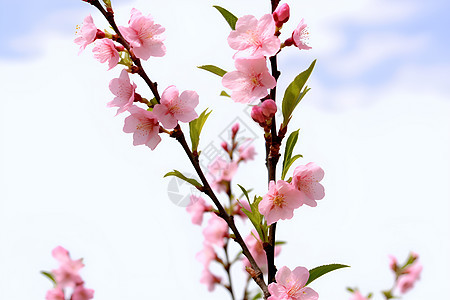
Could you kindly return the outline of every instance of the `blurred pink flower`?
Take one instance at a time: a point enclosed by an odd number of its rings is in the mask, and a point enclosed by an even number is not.
[[[60,288],[54,288],[48,291],[47,291],[45,300],[65,300],[64,293],[62,289]]]
[[[209,269],[205,268],[204,270],[203,268],[202,274],[200,279],[200,283],[207,285],[208,291],[212,292],[215,288],[215,285],[221,282],[221,277],[219,277],[211,273]]]
[[[79,270],[84,267],[82,259],[74,260],[71,259],[67,250],[60,246],[59,246],[52,250],[52,255],[59,263],[59,268],[52,271],[58,287],[64,288],[65,287],[74,287],[78,284],[82,282],[82,280],[79,274]]]
[[[126,133],[133,133],[133,145],[141,145],[143,144],[147,146],[152,150],[154,150],[161,140],[161,137],[158,135],[159,131],[159,124],[157,119],[153,112],[145,110],[136,106],[133,106],[128,109],[131,115],[126,118],[123,130]]]
[[[241,145],[240,145],[238,149],[239,155],[239,160],[246,162],[250,160],[253,160],[256,153],[255,150],[254,146],[250,143],[252,143],[252,140],[250,139],[246,141]]]
[[[161,96],[161,104],[155,104],[153,111],[165,128],[170,129],[175,128],[179,121],[187,123],[197,118],[198,116],[195,109],[199,102],[198,94],[194,91],[183,91],[180,96],[178,89],[172,85],[165,89]]]
[[[355,291],[352,295],[350,299],[348,300],[367,300],[369,299],[363,296],[362,295],[359,291]]]
[[[208,268],[211,262],[211,261],[215,260],[217,256],[215,251],[213,247],[211,245],[207,243],[203,243],[203,249],[196,254],[196,259],[200,262],[201,262],[204,267],[204,268]]]
[[[254,228],[250,234],[246,237],[244,241],[258,266],[261,268],[262,272],[266,273],[268,272],[267,263],[267,258],[266,253],[264,249],[263,244],[258,234]],[[245,267],[251,267],[251,265],[247,258],[244,255],[243,259],[243,263]],[[276,245],[275,250],[275,256],[279,255],[281,251],[281,247]]]
[[[151,56],[157,57],[161,57],[165,55],[166,49],[163,43],[164,38],[160,36],[165,30],[161,25],[154,23],[153,18],[149,15],[144,17],[141,12],[134,8],[131,11],[131,17],[129,21],[129,27],[120,26],[119,29],[125,39],[129,42],[136,57],[146,60]]]
[[[396,272],[398,267],[398,263],[396,257],[395,257],[392,255],[388,255],[389,259],[389,267],[392,271]]]
[[[109,86],[110,90],[116,97],[106,105],[109,107],[119,107],[116,114],[117,115],[126,111],[132,106],[135,98],[135,91],[137,87],[135,83],[131,83],[128,73],[124,68],[120,74],[119,78],[115,78],[110,81]]]
[[[88,300],[93,298],[94,296],[94,290],[90,289],[86,289],[83,284],[76,286],[74,290],[72,295],[71,300]]]
[[[274,20],[272,14],[266,14],[258,21],[253,15],[246,15],[238,19],[234,30],[228,35],[228,43],[231,48],[237,51],[234,57],[243,57],[272,56],[276,54],[280,48],[281,41],[274,35],[276,29]]]
[[[116,46],[112,40],[105,38],[97,41],[94,48],[93,47],[94,58],[103,63],[107,61],[108,61],[109,70],[116,66],[120,60],[120,56],[118,51],[116,48]]]
[[[91,15],[89,15],[84,18],[83,24],[81,28],[77,33],[78,36],[75,38],[74,42],[80,46],[79,54],[85,49],[87,45],[91,44],[96,39],[97,33],[98,30],[93,21],[93,19]]]
[[[405,274],[400,275],[399,279],[398,279],[396,287],[400,290],[401,293],[405,293],[407,292],[414,287],[415,282],[420,279],[420,274],[422,270],[422,266],[419,262],[415,262],[404,270],[405,271],[401,272]]]
[[[292,185],[296,188],[301,192],[301,199],[303,203],[312,207],[318,206],[315,200],[319,200],[323,199],[325,195],[324,191],[324,187],[319,183],[324,177],[324,173],[323,169],[313,162],[296,167],[293,174]]]
[[[187,212],[191,214],[191,219],[192,223],[197,225],[201,225],[203,218],[203,214],[207,211],[211,210],[212,206],[206,204],[204,199],[202,197],[198,197],[194,195],[191,195],[190,198],[191,202],[190,203],[186,208]]]
[[[233,101],[241,103],[250,103],[256,100],[258,100],[264,97],[268,94],[267,90],[276,87],[276,80],[269,72],[266,63],[266,59],[262,57],[263,58],[239,58],[235,60],[235,66],[237,70],[226,73],[222,79],[223,86],[232,90],[231,97]]]
[[[275,181],[270,181],[268,193],[264,195],[261,201],[258,206],[259,212],[264,216],[266,220],[268,225],[272,224],[276,222],[281,219],[283,220],[292,218],[294,209],[299,208],[303,203],[301,200],[302,194],[296,189],[291,185],[285,181],[279,180],[275,185]]]
[[[238,168],[237,162],[228,162],[219,156],[211,162],[208,166],[208,171],[207,178],[208,176],[208,181],[212,187],[214,189],[218,192],[226,191],[227,187],[227,182],[231,181],[231,180],[236,173]]]
[[[203,234],[205,239],[205,243],[222,247],[225,245],[224,239],[228,234],[228,224],[222,219],[215,214],[211,212],[211,217],[208,222],[207,226],[203,230]]]
[[[271,295],[267,300],[317,300],[319,296],[314,290],[308,287],[305,287],[306,281],[307,283],[309,277],[309,273],[307,269],[303,267],[297,267],[292,271],[284,265],[283,267],[279,269],[275,276],[276,280],[276,283],[271,283],[268,287],[269,291]]]

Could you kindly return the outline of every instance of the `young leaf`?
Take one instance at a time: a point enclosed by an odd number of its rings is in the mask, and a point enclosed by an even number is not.
[[[227,10],[219,6],[215,6],[217,5],[213,6],[215,8],[220,12],[227,22],[233,31],[234,29],[235,31],[235,25],[238,19],[237,17]]]
[[[202,112],[198,118],[194,120],[189,123],[190,132],[190,136],[192,144],[192,151],[197,151],[197,150],[199,143],[200,135],[202,128],[208,117],[212,111],[207,112],[208,108]]]
[[[262,293],[260,292],[256,294],[252,299],[252,300],[256,300],[264,298],[262,297]]]
[[[224,91],[221,91],[220,96],[231,97],[229,94]]]
[[[246,197],[249,203],[250,203],[249,196],[248,197],[248,192],[245,188],[238,184],[237,184],[242,191],[243,193]]]
[[[315,65],[316,60],[314,60],[308,69],[299,74],[291,83],[287,88],[284,95],[282,103],[283,126],[286,127],[296,106],[297,106],[304,96],[309,90],[307,86],[304,88],[305,84],[311,73]]]
[[[305,286],[307,285],[316,279],[320,277],[325,274],[338,269],[342,268],[349,267],[348,265],[336,264],[328,264],[330,265],[325,265],[314,268],[310,270],[309,271],[310,275],[308,280]]]
[[[210,72],[221,77],[222,77],[228,72],[216,66],[212,65],[201,65],[203,66],[198,66],[197,68],[205,70]]]
[[[282,172],[282,176],[281,177],[283,181],[288,171],[290,166],[299,156],[296,158],[294,157],[292,161],[292,153],[295,146],[297,142],[300,128],[290,134],[286,143],[285,151],[284,155]]]
[[[173,171],[168,173],[164,175],[164,177],[173,176],[177,177],[193,185],[198,188],[202,187],[202,186],[197,180],[190,178],[189,178],[185,176],[180,172],[176,170]]]
[[[56,281],[51,273],[44,271],[39,272],[44,275],[46,277],[51,280],[55,287],[57,285]]]

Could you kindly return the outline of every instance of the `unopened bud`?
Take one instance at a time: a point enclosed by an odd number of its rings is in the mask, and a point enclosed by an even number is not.
[[[277,7],[273,14],[273,17],[277,27],[280,27],[289,20],[290,14],[290,9],[288,4],[285,3]]]
[[[291,46],[295,44],[293,38],[291,37],[287,39],[286,39],[284,43],[285,46]]]
[[[101,31],[103,30],[97,29],[96,38],[97,39],[101,39],[105,38],[106,35],[105,32]]]
[[[228,150],[228,146],[227,142],[223,141],[221,144],[221,146],[226,152],[230,151]]]
[[[260,106],[253,106],[251,113],[251,116],[254,121],[260,124],[265,122],[265,118],[262,112],[262,110]]]
[[[267,118],[272,118],[275,114],[277,111],[277,107],[275,101],[271,99],[268,99],[263,102],[262,101],[261,108],[262,114]]]
[[[232,128],[232,136],[234,137],[236,136],[238,131],[239,131],[239,123],[237,123],[233,125]]]

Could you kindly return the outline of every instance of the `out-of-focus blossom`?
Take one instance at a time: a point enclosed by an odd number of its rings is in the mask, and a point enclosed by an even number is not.
[[[202,197],[198,197],[194,195],[191,195],[190,198],[191,202],[190,203],[186,208],[187,212],[191,214],[191,220],[193,224],[197,225],[201,225],[203,218],[203,214],[207,211],[211,210],[213,206],[205,204],[205,201]]]
[[[303,203],[312,207],[318,206],[316,200],[320,200],[324,198],[325,195],[324,188],[319,182],[323,179],[324,175],[323,169],[313,162],[296,167],[293,174],[292,185],[296,188],[301,192],[301,199]]]
[[[359,291],[355,291],[351,296],[349,299],[350,300],[367,300],[369,299],[363,296],[362,295]]]
[[[79,274],[80,269],[84,267],[82,259],[74,260],[71,259],[67,250],[60,246],[59,246],[52,250],[52,255],[59,263],[59,268],[52,271],[58,287],[62,288],[69,287],[74,287],[82,282],[82,280]]]
[[[209,268],[210,262],[216,259],[217,255],[214,249],[211,245],[207,243],[203,243],[203,249],[199,252],[196,255],[196,259],[200,262],[201,262],[204,267],[205,268]]]
[[[403,273],[398,279],[396,287],[400,290],[401,293],[405,293],[407,292],[414,287],[415,282],[420,279],[420,274],[422,270],[422,265],[418,262],[416,262],[406,268],[402,273]]]
[[[314,290],[308,287],[305,287],[309,277],[309,273],[307,269],[303,267],[296,267],[292,272],[288,267],[284,266],[278,270],[275,277],[277,283],[271,283],[268,287],[269,291],[271,295],[267,300],[317,300],[319,296]]]
[[[48,291],[47,291],[45,300],[65,300],[64,295],[64,293],[62,289],[60,288],[54,288]]]
[[[231,180],[237,171],[238,167],[237,162],[228,162],[219,156],[215,159],[212,162],[208,167],[209,174],[207,174],[208,180],[212,187],[218,192],[226,191],[227,187],[227,183]]]
[[[150,111],[145,110],[136,106],[133,106],[128,109],[131,115],[126,118],[123,130],[126,133],[133,133],[133,145],[141,145],[143,144],[147,146],[152,150],[154,150],[161,140],[161,138],[158,133],[159,133],[159,125],[158,120],[154,114]]]
[[[166,49],[163,43],[164,38],[160,36],[166,29],[159,24],[155,24],[153,19],[150,15],[144,16],[141,12],[134,8],[131,11],[131,17],[129,21],[129,27],[120,26],[119,29],[125,39],[129,42],[136,57],[146,60],[152,56],[157,57],[161,57],[165,55]]]
[[[262,271],[262,272],[266,273],[268,272],[267,263],[267,256],[263,246],[263,244],[257,232],[253,229],[250,234],[246,237],[244,241],[253,257],[255,261]],[[243,261],[245,267],[251,267],[250,261],[244,256]],[[277,256],[281,253],[281,246],[275,246],[275,250],[274,255]]]
[[[222,219],[213,213],[211,213],[211,217],[208,222],[207,226],[204,228],[203,233],[205,239],[205,243],[207,243],[211,245],[215,245],[222,248],[225,244],[224,239],[228,234],[228,226],[226,222]]]
[[[240,145],[238,149],[239,155],[239,160],[246,162],[250,160],[253,160],[256,153],[255,150],[254,146],[250,143],[252,143],[252,139],[248,140],[241,145]]]
[[[215,285],[220,283],[222,279],[219,277],[211,273],[211,272],[209,269],[205,268],[204,270],[203,268],[202,274],[200,279],[200,283],[207,285],[208,291],[211,292],[215,289]]]
[[[94,296],[94,290],[90,289],[86,289],[83,284],[76,286],[74,290],[72,295],[71,300],[88,300],[93,298]]]

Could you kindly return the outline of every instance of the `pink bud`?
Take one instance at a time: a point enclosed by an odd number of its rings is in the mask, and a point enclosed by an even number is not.
[[[227,153],[228,151],[228,146],[227,142],[223,141],[221,144],[221,146]]]
[[[272,99],[268,99],[263,102],[262,101],[261,108],[262,114],[267,118],[272,118],[275,114],[277,111],[277,107],[275,101],[272,100]]]
[[[258,123],[264,123],[266,119],[263,114],[260,106],[253,106],[251,113],[251,116],[254,121]]]
[[[239,130],[239,123],[237,123],[233,125],[232,128],[232,135],[233,137],[236,136],[236,135]]]
[[[276,23],[276,27],[280,27],[289,20],[290,14],[290,9],[288,4],[285,3],[277,7],[273,14],[273,17]]]

